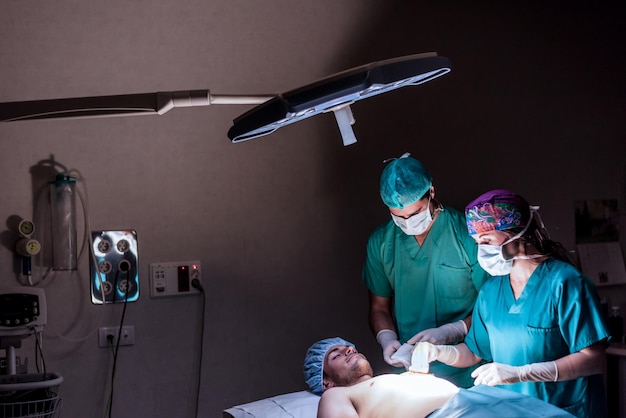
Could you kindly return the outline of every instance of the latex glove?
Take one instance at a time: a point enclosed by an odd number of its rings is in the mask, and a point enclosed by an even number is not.
[[[468,330],[464,320],[460,320],[452,323],[445,324],[439,327],[427,329],[420,332],[407,341],[407,343],[412,344],[419,342],[427,342],[435,344],[448,344],[463,340],[467,334]]]
[[[415,373],[428,373],[430,361],[429,360],[429,347],[425,343],[421,343],[416,346],[412,353],[410,363],[408,370]]]
[[[391,356],[401,347],[401,343],[398,340],[397,334],[392,330],[388,329],[383,330],[379,331],[376,337],[377,341],[381,345],[383,353],[383,357],[386,363],[393,366],[398,367],[404,367],[404,364],[400,361],[391,359]]]
[[[402,363],[407,371],[411,365],[412,353],[415,346],[405,343],[390,357],[394,364],[398,362]]]
[[[550,362],[534,363],[521,366],[514,366],[498,363],[491,363],[480,366],[472,372],[471,376],[475,378],[475,385],[485,384],[491,386],[521,382],[556,382],[558,378],[558,370],[555,361],[548,361]]]
[[[426,356],[428,363],[430,363],[436,360],[449,365],[453,365],[458,359],[459,353],[456,347],[451,345],[436,345],[426,342],[419,342],[416,346],[413,352],[412,364],[415,356]],[[419,362],[415,359],[416,364]]]

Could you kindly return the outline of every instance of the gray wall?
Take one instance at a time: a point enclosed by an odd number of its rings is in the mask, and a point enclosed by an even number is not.
[[[127,306],[125,323],[136,326],[136,345],[119,349],[113,416],[193,417],[201,334],[204,338],[198,417],[216,417],[229,406],[302,388],[301,361],[307,347],[318,338],[340,335],[353,341],[372,359],[379,373],[386,370],[367,324],[367,293],[359,279],[368,232],[388,216],[376,192],[382,160],[409,151],[431,168],[439,200],[458,208],[489,188],[512,188],[540,206],[553,237],[574,246],[574,200],[625,197],[625,8],[606,1],[580,6],[571,2],[426,2],[357,0],[301,2],[279,0],[268,2],[235,0],[113,1],[104,2],[9,0],[0,3],[0,102],[209,88],[214,94],[255,94],[280,93],[350,67],[395,56],[434,51],[452,60],[453,72],[424,86],[399,90],[354,105],[358,143],[344,149],[333,117],[325,114],[282,129],[267,137],[235,145],[225,136],[234,119],[250,107],[232,105],[174,110],[163,116],[5,123],[0,125],[0,219],[32,218],[46,209],[40,190],[53,163],[80,171],[86,180],[91,229],[135,229],[139,237],[141,300]],[[93,306],[89,300],[89,262],[84,256],[76,273],[61,273],[44,281],[50,312],[43,339],[47,368],[62,374],[63,417],[101,417],[113,358],[108,350],[97,348],[96,328],[118,324],[123,306]],[[201,298],[150,299],[148,283],[149,263],[201,259],[206,300],[203,335]],[[0,250],[1,288],[16,284],[15,236],[6,228]],[[624,304],[623,288],[611,288],[612,303]]]

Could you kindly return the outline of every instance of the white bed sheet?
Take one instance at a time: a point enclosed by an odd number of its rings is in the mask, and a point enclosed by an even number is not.
[[[223,411],[224,418],[263,418],[267,417],[278,418],[316,418],[318,405],[320,397],[308,391],[299,391],[280,395],[232,407]]]
[[[430,415],[431,418],[475,418],[500,418],[504,416],[511,418],[545,417],[560,418],[573,418],[574,416],[563,410],[538,399],[500,388],[481,385],[470,389],[462,389],[459,393]],[[232,407],[223,411],[223,418],[316,418],[318,405],[320,397],[308,391],[300,391],[279,395]]]

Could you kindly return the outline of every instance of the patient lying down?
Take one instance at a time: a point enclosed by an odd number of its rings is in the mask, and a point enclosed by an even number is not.
[[[318,408],[318,418],[387,417],[399,418],[408,417],[414,418],[427,416],[459,392],[459,388],[446,380],[438,378],[427,373],[408,372],[401,374],[387,374],[374,377],[371,365],[364,355],[358,352],[353,344],[337,337],[319,341],[310,347],[305,358],[304,367],[305,379],[312,392],[322,396]],[[413,367],[410,370],[421,370]]]
[[[446,380],[427,374],[407,372],[399,375],[391,374],[376,376],[352,386],[344,387],[335,387],[325,391],[320,401],[318,409],[318,418],[331,418],[358,417],[362,418],[377,417],[411,418],[424,417],[439,408],[459,391],[458,387]]]

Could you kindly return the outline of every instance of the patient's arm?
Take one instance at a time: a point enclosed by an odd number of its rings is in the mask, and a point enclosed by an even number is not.
[[[320,400],[318,407],[317,418],[358,418],[358,414],[349,395],[349,392],[346,387],[335,387],[325,391]]]

